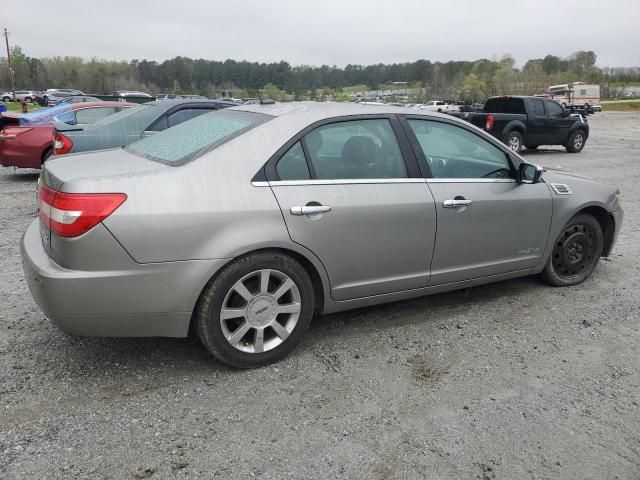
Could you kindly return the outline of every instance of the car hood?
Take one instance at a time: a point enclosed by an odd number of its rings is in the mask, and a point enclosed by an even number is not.
[[[171,167],[158,162],[154,162],[125,151],[121,148],[67,155],[51,158],[45,163],[41,178],[42,183],[55,189],[70,192],[102,192],[101,185],[110,184],[104,181],[119,178],[151,173],[166,169]]]
[[[555,167],[551,167],[543,166],[545,172],[549,172],[556,178],[579,178],[587,180],[593,180],[592,178],[587,176],[576,173],[559,166]]]

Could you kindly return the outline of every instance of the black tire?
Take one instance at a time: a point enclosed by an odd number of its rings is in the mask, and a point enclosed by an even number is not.
[[[440,108],[438,108],[437,111],[438,113],[442,113],[442,109]]]
[[[526,145],[526,149],[529,150],[535,150],[540,146],[538,145]]]
[[[595,218],[587,214],[579,214],[572,218],[562,230],[555,242],[549,259],[541,275],[544,281],[553,286],[569,286],[579,284],[589,277],[597,265],[603,249],[603,235],[601,226]]]
[[[523,142],[523,135],[519,132],[514,130],[508,133],[505,137],[504,143],[512,150],[517,153],[522,150]]]
[[[28,103],[32,103],[32,98],[30,97],[25,97],[25,102]]]
[[[11,100],[11,98],[7,96],[3,97],[2,101],[5,102],[10,102]]]
[[[53,149],[51,148],[49,148],[43,153],[42,158],[42,163],[44,166],[44,164],[53,154]]]
[[[582,129],[577,129],[571,134],[567,143],[565,147],[569,153],[579,153],[583,149],[586,142],[586,133]]]
[[[307,272],[299,263],[290,257],[278,252],[250,254],[231,263],[222,270],[205,288],[200,298],[194,314],[194,328],[200,340],[208,351],[221,362],[236,368],[251,368],[263,366],[280,360],[289,354],[301,340],[309,325],[314,311],[314,298],[313,285]],[[246,302],[246,306],[238,308],[249,312],[253,303],[260,295],[260,285],[251,285],[253,272],[268,270],[284,275],[293,281],[299,295],[299,313],[295,324],[283,341],[270,324],[257,328],[251,327],[238,341],[235,346],[230,343],[234,335],[240,330],[242,325],[251,324],[248,314],[238,319],[232,333],[227,323],[237,319],[220,319],[223,307],[234,308],[224,304],[236,295],[238,300]],[[256,342],[257,333],[259,329],[263,330],[265,351],[260,353],[243,351],[239,348],[248,348],[248,342]],[[255,296],[251,302],[242,299],[234,290],[234,286],[249,275],[249,279],[243,285]],[[278,290],[277,278],[273,278],[274,286],[266,290]],[[267,342],[282,342],[267,350]],[[256,316],[261,315],[262,310],[253,310]],[[275,312],[276,323],[281,317]],[[226,334],[223,328],[223,322],[227,330]],[[230,335],[229,341],[226,335]]]

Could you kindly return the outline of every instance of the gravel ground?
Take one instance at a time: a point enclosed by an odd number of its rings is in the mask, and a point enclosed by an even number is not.
[[[220,366],[194,339],[93,339],[68,337],[47,322],[30,297],[20,266],[19,238],[34,215],[35,173],[0,169],[0,479],[255,478],[420,479],[640,479],[640,186],[638,159],[640,113],[600,113],[591,117],[592,136],[583,152],[573,156],[558,148],[524,154],[530,162],[569,168],[621,187],[627,217],[614,252],[583,285],[564,289],[547,287],[533,277],[318,318],[301,346],[285,361],[266,368],[237,372]]]

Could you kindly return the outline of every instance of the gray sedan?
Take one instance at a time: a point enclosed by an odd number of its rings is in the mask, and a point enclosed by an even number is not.
[[[238,367],[254,367],[281,359],[299,343],[314,314],[336,312],[538,273],[550,285],[567,286],[583,282],[593,271],[600,257],[610,254],[623,218],[617,189],[580,176],[533,166],[486,133],[451,116],[384,106],[341,104],[295,104],[247,105],[206,114],[121,149],[49,159],[41,175],[40,216],[26,231],[22,243],[25,276],[32,294],[47,317],[68,334],[100,336],[187,336],[191,326],[207,349],[222,362]]]

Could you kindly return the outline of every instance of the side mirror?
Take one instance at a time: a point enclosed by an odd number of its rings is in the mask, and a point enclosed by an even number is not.
[[[518,183],[534,184],[539,182],[544,171],[544,170],[541,166],[525,163],[521,163],[519,167],[518,176]]]
[[[563,110],[563,117],[567,117],[570,116],[571,112],[570,110],[564,109]]]

